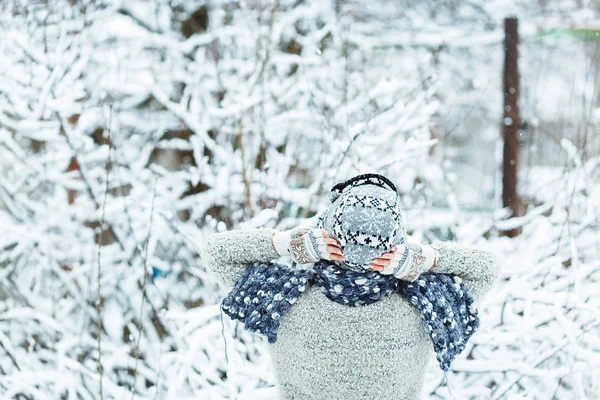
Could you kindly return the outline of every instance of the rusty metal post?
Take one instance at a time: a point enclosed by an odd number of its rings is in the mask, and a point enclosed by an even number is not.
[[[504,19],[505,35],[504,48],[505,52],[503,78],[504,113],[503,117],[502,130],[504,144],[503,151],[502,184],[503,188],[502,193],[503,206],[510,208],[513,217],[521,215],[520,199],[517,192],[517,182],[519,139],[519,134],[521,122],[518,100],[519,100],[520,82],[518,68],[518,20],[515,16]],[[522,229],[516,228],[503,233],[512,238],[519,234]]]

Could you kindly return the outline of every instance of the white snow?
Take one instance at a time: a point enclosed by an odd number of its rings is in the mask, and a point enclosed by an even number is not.
[[[203,238],[215,231],[269,227],[284,229],[308,223],[326,206],[330,185],[354,174],[377,171],[398,182],[408,233],[424,242],[446,240],[474,244],[495,254],[501,266],[500,278],[478,307],[483,325],[449,372],[447,384],[432,356],[422,394],[422,399],[600,399],[600,229],[600,143],[598,139],[598,36],[583,41],[570,27],[596,27],[599,14],[590,1],[525,2],[521,1],[413,2],[304,1],[254,2],[209,1],[209,29],[185,39],[180,26],[198,7],[198,2],[183,0],[76,2],[59,0],[50,3],[17,1],[0,3],[0,274],[0,398],[99,400],[101,386],[103,399],[276,399],[275,377],[264,338],[248,332],[219,313],[219,302],[225,292],[205,270],[198,251]],[[521,116],[524,121],[518,190],[527,203],[527,214],[512,219],[501,205],[501,124],[517,122],[503,119],[501,89],[503,17],[518,14],[520,27]],[[512,240],[499,234],[500,230],[522,228],[522,234]],[[98,353],[98,305],[103,323]],[[97,245],[103,219],[102,246]]]

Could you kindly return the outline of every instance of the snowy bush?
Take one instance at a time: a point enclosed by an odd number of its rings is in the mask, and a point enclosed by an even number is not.
[[[438,60],[443,34],[455,37],[487,32],[496,41],[500,20],[492,16],[499,2],[461,6],[431,3],[290,1],[268,2],[117,1],[55,0],[44,2],[15,1],[1,5],[0,96],[0,397],[9,399],[212,398],[266,399],[275,397],[274,378],[265,341],[227,320],[221,325],[218,303],[224,292],[205,271],[197,249],[203,237],[217,230],[266,226],[284,229],[307,221],[325,206],[331,183],[360,172],[378,171],[398,181],[411,233],[424,241],[452,238],[477,244],[501,256],[503,276],[480,310],[485,322],[449,376],[450,389],[457,398],[593,398],[599,394],[598,382],[598,266],[598,161],[567,142],[563,145],[571,164],[556,182],[551,170],[544,170],[543,190],[527,185],[539,204],[523,218],[502,221],[498,214],[464,213],[456,203],[456,174],[450,173],[445,138],[437,129],[448,122],[448,78]],[[438,371],[431,367],[426,389],[429,397],[452,398]],[[513,240],[497,236],[509,224],[523,225],[523,235]],[[476,69],[498,69],[492,60],[473,54]],[[449,51],[448,72],[466,54]],[[564,10],[550,10],[547,15],[566,13],[575,6],[566,1]],[[455,19],[464,29],[448,30]],[[496,99],[489,99],[487,110],[496,106]],[[471,22],[486,19],[484,28]]]

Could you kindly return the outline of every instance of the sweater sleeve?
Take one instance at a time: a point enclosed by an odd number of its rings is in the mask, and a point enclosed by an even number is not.
[[[201,256],[203,264],[209,273],[213,274],[222,285],[229,288],[233,287],[244,271],[246,263],[255,262],[267,262],[279,257],[272,244],[271,236],[277,231],[273,229],[261,228],[256,229],[240,230],[234,230],[212,234],[205,239],[201,249]]]
[[[429,271],[433,273],[443,273],[452,274],[460,277],[472,296],[476,301],[482,298],[485,293],[489,290],[497,277],[498,273],[498,263],[493,255],[472,245],[462,245],[452,242],[441,242],[430,245],[437,253],[436,265]]]

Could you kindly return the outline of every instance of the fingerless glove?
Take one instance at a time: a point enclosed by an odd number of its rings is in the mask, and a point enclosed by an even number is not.
[[[321,259],[330,259],[330,255],[326,250],[327,245],[324,240],[323,230],[315,228],[296,228],[294,229],[277,232],[273,235],[273,245],[275,249],[280,256],[291,256],[293,260],[299,264],[304,264],[313,263]]]
[[[394,253],[394,257],[390,260],[390,264],[383,269],[380,273],[385,274],[392,274],[398,279],[409,281],[414,281],[422,273],[430,270],[435,265],[436,257],[436,252],[431,246],[408,242],[406,245],[396,245],[397,249]]]

